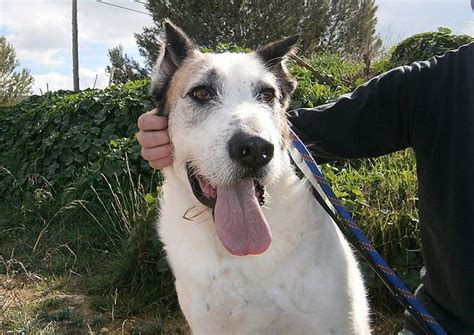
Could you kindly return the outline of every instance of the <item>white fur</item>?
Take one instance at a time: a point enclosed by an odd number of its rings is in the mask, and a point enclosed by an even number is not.
[[[369,334],[368,307],[361,275],[351,250],[333,222],[313,197],[306,181],[300,181],[295,174],[284,147],[280,145],[284,128],[283,107],[277,103],[270,106],[257,101],[251,91],[251,84],[262,80],[276,87],[276,79],[254,55],[233,54],[198,55],[207,61],[193,71],[183,92],[178,92],[180,97],[171,108],[169,118],[169,131],[174,147],[174,165],[164,170],[165,178],[159,223],[159,235],[164,244],[176,281],[176,288],[181,308],[194,334]],[[199,203],[192,193],[184,167],[186,162],[193,161],[201,174],[214,186],[232,182],[232,177],[237,168],[227,155],[227,142],[238,129],[256,133],[275,145],[274,157],[269,164],[269,175],[262,182],[266,187],[266,200],[263,211],[273,234],[273,240],[268,250],[260,256],[236,257],[225,250],[216,234],[216,230],[211,211]],[[208,68],[215,68],[224,85],[218,95],[221,102],[201,113],[191,108],[186,93]]]

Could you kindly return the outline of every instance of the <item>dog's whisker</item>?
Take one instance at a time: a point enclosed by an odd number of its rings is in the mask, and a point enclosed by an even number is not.
[[[264,65],[265,67],[269,67],[267,66],[272,63],[280,62],[286,57],[275,57],[265,62]]]
[[[207,207],[201,206],[194,206],[185,211],[184,215],[181,217],[187,221],[194,221],[194,219],[198,217],[202,214],[206,212],[208,209]],[[199,209],[201,209],[202,210],[196,213],[191,213],[194,211]]]

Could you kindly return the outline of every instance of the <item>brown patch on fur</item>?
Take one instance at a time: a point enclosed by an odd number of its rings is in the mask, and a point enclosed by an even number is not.
[[[203,67],[206,67],[207,61],[204,57],[203,54],[198,51],[195,51],[185,59],[182,65],[178,69],[171,80],[169,86],[167,90],[163,108],[166,115],[170,115],[169,114],[172,108],[176,103],[176,102],[182,95],[185,88],[188,84],[189,80],[196,75],[197,72],[202,72]]]

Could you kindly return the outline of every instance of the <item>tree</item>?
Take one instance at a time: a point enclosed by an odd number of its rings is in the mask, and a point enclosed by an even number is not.
[[[456,49],[462,45],[474,42],[474,37],[467,35],[453,35],[451,30],[449,28],[441,27],[435,32],[427,32],[414,35],[404,40],[394,47],[391,53],[390,63],[394,67],[418,61],[426,60],[436,55],[441,55],[450,50]]]
[[[329,12],[329,23],[321,46],[328,51],[353,55],[358,59],[364,61],[367,73],[370,67],[370,63],[379,53],[383,44],[376,33],[377,18],[376,17],[377,7],[374,0],[332,0]]]
[[[147,70],[141,67],[138,62],[128,57],[128,55],[123,53],[123,49],[122,45],[118,45],[118,46],[108,50],[108,54],[111,65],[106,67],[106,71],[111,77],[110,82],[114,84],[121,84],[125,83],[130,80],[138,80],[147,78],[148,74]]]
[[[24,68],[17,72],[14,70],[19,66],[19,62],[16,58],[16,54],[12,45],[6,41],[6,37],[0,36],[0,106],[12,105],[16,103],[24,97],[32,93],[32,89],[33,79],[28,70]]]
[[[304,53],[309,52],[317,48],[326,26],[329,0],[297,0],[293,1],[281,0],[205,0],[199,1],[167,0],[150,0],[146,7],[152,15],[155,23],[154,27],[145,28],[142,33],[135,35],[142,55],[147,58],[149,66],[155,63],[159,53],[159,34],[162,28],[161,24],[165,18],[169,18],[191,36],[198,45],[214,49],[218,43],[230,43],[246,48],[256,48],[268,42],[298,33],[302,36],[299,43],[300,51]]]
[[[382,48],[382,40],[377,36],[376,29],[377,19],[376,15],[377,7],[375,4],[375,0],[364,0],[360,2],[360,9],[356,16],[356,20],[352,26],[356,30],[354,34],[355,39],[354,43],[358,45],[354,45],[355,54],[362,58],[365,66],[364,69],[364,74],[367,80],[371,76],[370,71],[371,65],[371,61],[379,55]],[[360,23],[358,26],[357,22]]]

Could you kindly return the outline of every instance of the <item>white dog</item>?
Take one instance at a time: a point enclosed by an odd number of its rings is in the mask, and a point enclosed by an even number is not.
[[[250,54],[221,53],[217,54],[201,53],[184,33],[170,22],[166,22],[164,42],[151,87],[151,93],[163,113],[169,116],[169,134],[174,147],[174,164],[164,170],[165,178],[159,223],[159,235],[164,244],[175,278],[180,306],[194,334],[370,334],[368,308],[361,275],[351,250],[331,219],[314,199],[307,181],[298,179],[287,153],[289,139],[285,114],[291,94],[297,84],[288,75],[284,62],[297,40],[295,36],[270,44]]]

